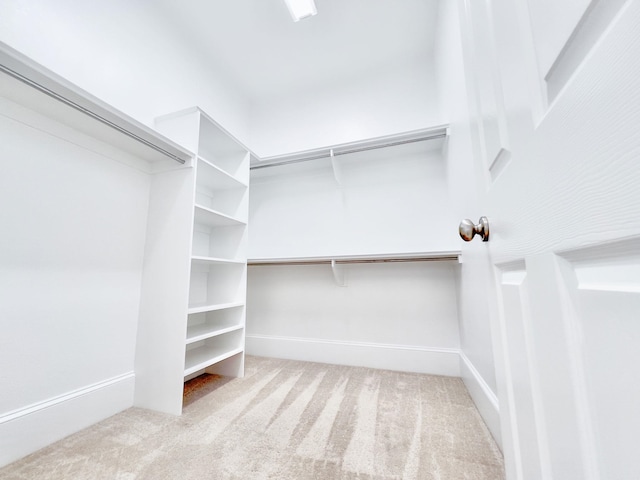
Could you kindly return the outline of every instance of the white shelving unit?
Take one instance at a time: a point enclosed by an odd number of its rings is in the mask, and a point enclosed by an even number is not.
[[[205,372],[242,376],[244,369],[244,335],[247,267],[246,263],[250,152],[227,133],[208,115],[196,108],[160,118],[155,125],[171,138],[196,152],[193,215],[193,228],[185,348],[184,378],[188,379]]]
[[[170,230],[179,240],[172,242],[182,254],[182,263],[175,277],[165,270],[162,274],[171,276],[173,290],[165,289],[166,298],[159,299],[172,311],[171,318],[163,310],[155,320],[156,331],[151,326],[147,335],[153,343],[154,358],[145,364],[157,363],[148,382],[151,386],[140,394],[139,406],[180,414],[182,407],[182,387],[184,381],[206,372],[238,377],[244,375],[244,359],[246,304],[248,211],[250,152],[207,115],[198,108],[192,108],[156,119],[156,129],[172,140],[195,154],[192,164],[179,183],[173,180],[172,189],[180,200],[179,205],[169,203],[164,207],[180,218],[180,231],[173,223]],[[172,257],[179,254],[172,250]],[[158,227],[163,235],[168,234]]]

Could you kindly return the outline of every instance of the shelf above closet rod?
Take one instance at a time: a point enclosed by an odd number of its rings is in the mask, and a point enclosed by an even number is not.
[[[56,120],[75,129],[139,157],[150,163],[156,163],[169,160],[183,165],[192,158],[192,153],[152,129],[106,103],[0,41],[0,70],[6,75],[0,75],[0,95]]]
[[[351,264],[374,263],[414,262],[423,261],[460,261],[461,251],[442,251],[440,252],[404,253],[396,254],[365,255],[343,256],[302,257],[280,258],[272,258],[248,259],[248,266],[311,265]]]
[[[384,136],[376,138],[354,142],[328,146],[323,148],[310,150],[275,156],[261,158],[250,166],[250,170],[254,170],[326,158],[333,158],[338,156],[382,148],[430,140],[443,140],[447,137],[448,131],[448,125],[440,125],[434,127]]]

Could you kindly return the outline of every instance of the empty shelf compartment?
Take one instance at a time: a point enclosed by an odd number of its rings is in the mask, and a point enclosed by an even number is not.
[[[242,224],[237,224],[229,226],[212,226],[195,223],[194,227],[192,245],[192,255],[195,257],[207,257],[234,260],[235,259],[242,259],[246,258],[247,230],[246,225]]]
[[[214,227],[238,225],[246,225],[247,222],[224,213],[201,205],[196,204],[194,207],[194,223],[205,226]]]
[[[245,311],[244,305],[237,305],[212,311],[193,313],[188,315],[186,344],[188,344],[225,334],[233,331],[242,329],[244,327]]]
[[[184,377],[211,366],[234,355],[243,352],[244,348],[243,333],[242,329],[240,329],[207,339],[191,343],[186,346]]]
[[[204,115],[201,118],[198,151],[199,155],[231,175],[238,178],[245,183],[248,183],[248,168],[250,157],[248,150],[231,137],[213,121]]]
[[[235,303],[243,300],[246,292],[246,265],[242,264],[213,264],[209,265],[205,264],[196,263],[192,264],[190,281],[189,296],[189,308],[208,305],[213,306],[221,304]]]

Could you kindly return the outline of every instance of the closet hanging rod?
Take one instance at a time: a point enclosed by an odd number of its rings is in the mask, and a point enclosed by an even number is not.
[[[343,155],[362,152],[377,149],[431,140],[442,139],[447,137],[447,126],[439,126],[430,129],[390,136],[368,141],[345,144],[330,147],[274,157],[263,158],[259,163],[250,166],[251,171],[271,167],[287,165]]]
[[[313,258],[269,259],[248,259],[248,266],[286,266],[309,265],[332,265],[332,261],[339,265],[352,264],[391,263],[416,262],[430,262],[453,261],[459,261],[461,252],[444,252],[439,254],[426,254],[421,256],[371,257],[367,258],[363,257],[344,258],[336,257],[331,258],[327,257]]]
[[[191,158],[191,154],[183,148],[149,128],[120,112],[60,77],[42,66],[37,64],[9,46],[0,41],[0,71],[12,78],[57,101],[83,114],[168,158],[182,164]]]
[[[42,85],[5,66],[0,64],[0,71],[1,71],[26,84],[74,109],[79,111],[100,122],[141,143],[178,162],[184,164],[185,160],[139,136],[134,133],[129,131],[94,112],[62,96]]]

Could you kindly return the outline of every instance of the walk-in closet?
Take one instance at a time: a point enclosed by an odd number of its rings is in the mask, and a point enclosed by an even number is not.
[[[314,478],[528,480],[630,480],[639,477],[640,385],[633,367],[638,361],[640,293],[639,139],[640,1],[460,0],[111,0],[4,0],[0,10],[0,479]]]

